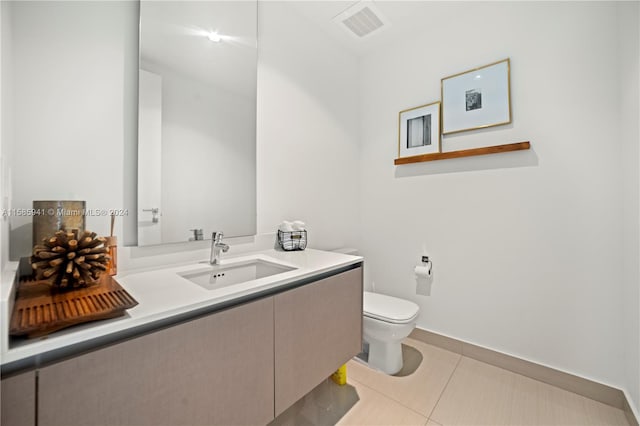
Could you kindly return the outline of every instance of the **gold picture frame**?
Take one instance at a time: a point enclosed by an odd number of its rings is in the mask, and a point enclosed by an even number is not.
[[[508,124],[512,122],[510,84],[510,58],[449,76],[441,79],[442,123],[442,134],[444,135],[485,128]]]
[[[433,153],[437,153],[441,151],[441,136],[440,125],[441,102],[437,101],[428,104],[400,111],[398,120],[398,158],[402,158]]]

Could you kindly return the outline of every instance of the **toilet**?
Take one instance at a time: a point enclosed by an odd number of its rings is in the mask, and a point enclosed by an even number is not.
[[[402,348],[401,341],[409,335],[416,325],[416,321],[419,314],[419,306],[412,302],[402,299],[382,294],[364,291],[363,298],[363,340],[368,346],[368,365],[390,375],[398,373],[403,368]],[[343,248],[334,251],[345,254],[357,255],[357,249]]]
[[[391,296],[365,291],[363,297],[363,340],[369,345],[368,364],[372,367],[390,375],[396,374],[402,369],[403,363],[401,341],[408,336],[415,327],[417,318],[419,314],[419,306],[412,302]]]

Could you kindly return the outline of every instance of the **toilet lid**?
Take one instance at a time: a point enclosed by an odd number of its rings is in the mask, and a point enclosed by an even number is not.
[[[368,292],[364,292],[363,303],[363,311],[365,316],[387,322],[394,323],[407,323],[414,319],[418,314],[419,306],[412,302],[386,295]]]

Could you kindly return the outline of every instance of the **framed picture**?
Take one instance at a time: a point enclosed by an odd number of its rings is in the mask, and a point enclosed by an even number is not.
[[[509,58],[501,61],[441,79],[441,90],[443,114],[443,134],[447,134],[507,124],[511,122],[510,88],[510,63]]]
[[[399,112],[399,131],[398,154],[399,158],[440,152],[440,101],[406,110]]]

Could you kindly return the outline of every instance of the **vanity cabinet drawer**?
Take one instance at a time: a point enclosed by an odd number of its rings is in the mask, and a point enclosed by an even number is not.
[[[275,413],[276,417],[319,384],[343,364],[362,350],[362,308],[363,286],[362,269],[361,267],[284,292],[275,296]]]
[[[2,379],[0,393],[1,397],[0,418],[0,424],[10,426],[35,426],[36,400],[36,374],[34,370],[26,373],[21,374]]]
[[[259,300],[130,340],[43,368],[39,371],[39,426],[60,425],[68,426],[79,425],[245,425],[265,424],[273,419],[274,386],[273,381],[273,296]]]

